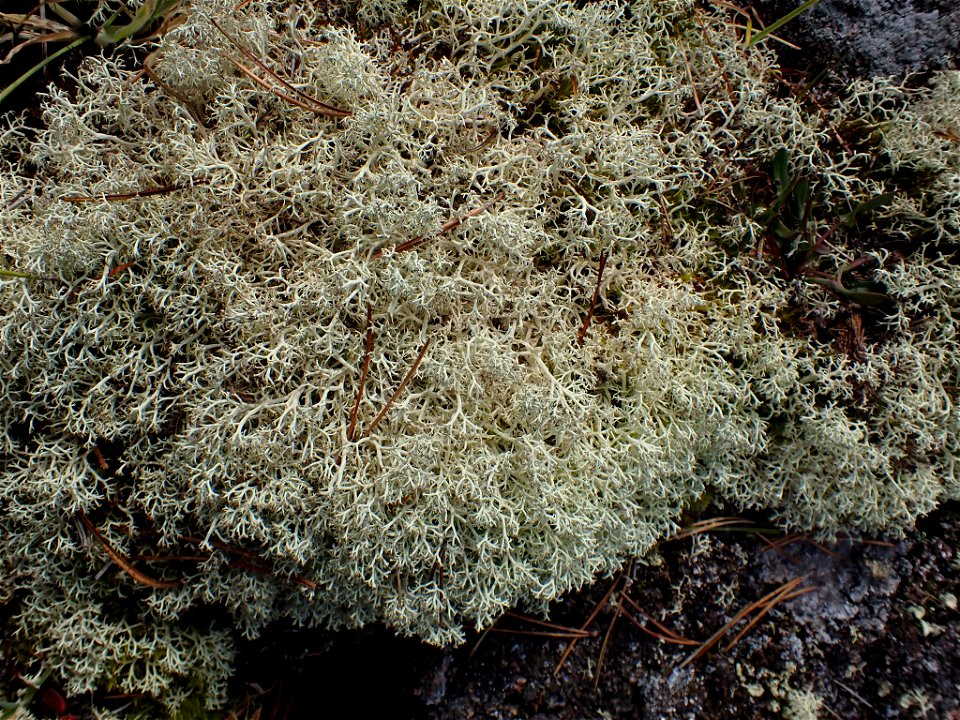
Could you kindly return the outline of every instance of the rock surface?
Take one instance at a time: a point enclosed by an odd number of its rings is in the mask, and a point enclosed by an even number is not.
[[[960,4],[954,0],[822,0],[817,5],[785,26],[777,34],[799,45],[801,50],[790,60],[830,66],[840,80],[881,75],[898,75],[956,67],[960,52]],[[757,0],[753,4],[767,25],[802,4],[802,0]]]

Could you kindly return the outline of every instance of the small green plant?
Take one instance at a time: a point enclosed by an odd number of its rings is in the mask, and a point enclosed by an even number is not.
[[[860,230],[873,212],[889,204],[894,198],[893,193],[885,193],[859,203],[844,214],[837,216],[833,203],[811,178],[791,169],[790,156],[787,148],[779,148],[772,162],[772,179],[776,189],[771,203],[759,213],[758,219],[764,230],[766,252],[773,257],[783,277],[789,280],[800,278],[829,289],[848,300],[863,305],[877,305],[887,299],[880,284],[872,280],[856,280],[844,282],[845,275],[876,260],[871,256],[863,256],[847,261],[836,258],[837,248],[831,241],[839,229]],[[818,260],[831,254],[838,268],[835,273],[825,272],[818,267]]]
[[[0,700],[0,720],[15,720],[28,710],[38,692],[52,674],[52,668],[44,668],[33,679],[19,674],[18,680],[24,685],[17,700]]]
[[[755,34],[752,33],[752,22],[748,19],[747,31],[745,41],[745,46],[749,48],[755,46],[774,33],[779,29],[794,19],[807,11],[820,2],[820,0],[808,0],[796,8],[770,24]]]

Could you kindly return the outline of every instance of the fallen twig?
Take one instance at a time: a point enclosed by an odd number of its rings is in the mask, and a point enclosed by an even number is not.
[[[157,589],[168,589],[180,586],[180,581],[165,581],[155,579],[136,569],[126,557],[114,549],[103,536],[86,514],[81,511],[79,517],[85,526],[115,564],[139,583]]]
[[[397,389],[389,399],[383,408],[370,425],[364,435],[365,438],[370,435],[378,424],[386,414],[392,405],[402,392],[416,371],[423,359],[430,344],[429,337],[422,347],[417,357],[406,375]]]
[[[608,255],[605,250],[600,257],[597,274],[597,278],[594,291],[589,309],[577,338],[577,344],[581,345],[594,315],[600,292],[602,276],[607,262]]]
[[[83,203],[105,201],[120,201],[143,197],[147,197],[165,194],[191,187],[192,185],[173,184],[154,188],[150,188],[142,190],[123,193],[108,194],[97,196],[66,196],[61,198],[62,201],[70,203]]]
[[[481,206],[470,211],[464,215],[450,220],[445,223],[438,234],[443,234],[452,230],[459,226],[464,221],[469,218],[480,214],[497,202],[505,198],[505,192],[500,192],[493,198],[489,200]],[[410,250],[427,241],[431,236],[420,235],[394,246],[393,251],[398,253]],[[378,259],[384,255],[385,251],[381,248],[373,254],[372,259]]]
[[[359,409],[363,395],[365,383],[368,373],[372,347],[372,307],[368,304],[366,310],[366,337],[364,357],[356,400],[351,412],[347,436],[350,441],[355,440],[355,430],[357,422]]]

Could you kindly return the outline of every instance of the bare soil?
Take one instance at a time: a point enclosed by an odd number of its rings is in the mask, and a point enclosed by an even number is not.
[[[658,565],[632,564],[618,581],[617,591],[604,601],[614,577],[556,604],[550,618],[559,625],[579,630],[600,603],[599,613],[564,661],[569,639],[523,634],[547,629],[517,617],[504,617],[492,632],[474,636],[459,649],[430,648],[377,629],[338,634],[277,633],[248,647],[245,654],[248,700],[235,708],[240,718],[258,709],[262,718],[313,718],[321,708],[347,707],[359,716],[444,720],[492,719],[573,720],[584,718],[716,719],[773,718],[922,718],[960,720],[960,586],[960,508],[949,506],[903,540],[849,539],[826,545],[806,536],[762,536],[747,530],[725,529],[663,544]],[[747,606],[797,577],[809,592],[773,606],[733,644],[758,610],[730,629],[712,650],[685,665],[700,645]],[[694,645],[656,639],[653,634],[670,637],[652,621]]]

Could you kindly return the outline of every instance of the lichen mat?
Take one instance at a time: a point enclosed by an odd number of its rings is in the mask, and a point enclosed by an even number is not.
[[[282,616],[305,626],[346,627],[377,621],[437,644],[460,641],[465,623],[483,627],[517,602],[534,609],[645,552],[673,529],[682,510],[706,496],[737,506],[768,509],[787,526],[837,531],[902,530],[947,498],[958,498],[957,331],[960,271],[953,256],[960,233],[960,73],[943,73],[922,91],[879,79],[856,84],[831,106],[816,105],[781,84],[771,50],[747,48],[731,19],[680,0],[625,4],[472,0],[460,3],[336,3],[286,14],[273,4],[197,0],[187,21],[160,41],[147,76],[103,56],[84,61],[73,94],[54,90],[44,99],[41,131],[7,116],[0,133],[0,238],[7,275],[0,279],[0,416],[3,421],[0,547],[13,634],[43,654],[71,694],[108,686],[156,697],[173,714],[190,697],[218,707],[231,672],[231,631],[254,635]],[[224,608],[222,624],[189,624],[206,607]]]

